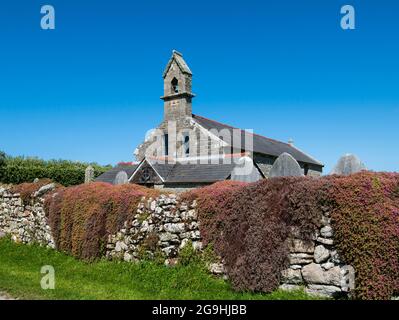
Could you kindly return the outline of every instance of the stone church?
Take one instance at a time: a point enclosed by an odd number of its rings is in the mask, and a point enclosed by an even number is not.
[[[291,143],[285,143],[230,126],[192,113],[192,102],[195,95],[192,91],[192,73],[181,53],[174,51],[163,73],[164,85],[164,93],[161,98],[164,103],[164,115],[162,123],[158,127],[147,134],[144,142],[136,148],[134,152],[137,162],[118,166],[100,176],[96,180],[115,184],[126,183],[136,183],[156,188],[185,189],[201,186],[228,179],[249,182],[274,176],[273,171],[275,167],[290,175],[299,175],[320,176],[324,165],[314,158],[297,148]],[[295,168],[285,170],[284,166],[288,158],[288,166]]]

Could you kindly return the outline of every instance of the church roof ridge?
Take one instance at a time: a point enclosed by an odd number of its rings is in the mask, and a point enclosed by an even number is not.
[[[228,129],[236,129],[241,131],[241,133],[249,134],[255,137],[261,138],[258,140],[254,140],[253,145],[253,151],[265,154],[271,154],[278,157],[281,153],[286,152],[290,153],[297,160],[306,163],[312,163],[318,165],[324,166],[321,162],[298,148],[293,146],[288,143],[273,139],[254,133],[249,132],[243,129],[237,128],[205,117],[194,114],[192,114],[193,118],[199,120],[199,124],[206,127],[206,123],[201,123],[201,120],[211,122],[217,125],[224,127]],[[275,154],[271,153],[271,149],[273,149]],[[265,145],[266,141],[270,142]],[[282,146],[284,147],[277,147]]]

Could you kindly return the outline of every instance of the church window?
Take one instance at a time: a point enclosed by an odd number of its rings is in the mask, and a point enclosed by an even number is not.
[[[190,152],[190,138],[189,133],[185,133],[183,136],[183,148],[184,154],[187,158],[189,156]]]
[[[164,137],[164,155],[167,156],[168,156],[169,150],[168,139],[169,141],[168,136],[168,134],[165,134]]]
[[[172,93],[178,93],[179,91],[179,89],[178,80],[175,78],[174,77],[171,83],[172,87]]]

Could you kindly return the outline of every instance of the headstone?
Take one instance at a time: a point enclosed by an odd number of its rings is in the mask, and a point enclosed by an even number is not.
[[[303,176],[302,170],[300,166],[296,160],[288,153],[282,153],[275,161],[270,171],[269,176],[271,178],[275,177],[294,176]]]
[[[362,171],[367,169],[363,162],[355,155],[353,154],[346,154],[340,158],[330,174],[347,175],[348,175]]]
[[[94,169],[90,164],[85,170],[85,183],[89,183],[93,181],[94,181]]]
[[[253,163],[253,159],[247,156],[241,158],[233,161],[236,161],[236,166],[233,170],[231,174],[231,180],[236,181],[246,182],[250,183],[251,182],[255,182],[262,179],[262,177],[257,168]]]
[[[119,171],[114,180],[114,184],[117,185],[127,184],[128,182],[128,176],[126,172],[124,171]]]

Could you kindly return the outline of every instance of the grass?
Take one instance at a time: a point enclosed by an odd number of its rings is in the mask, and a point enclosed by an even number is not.
[[[90,263],[81,261],[54,250],[44,248],[34,245],[26,245],[13,243],[9,238],[2,238],[0,242],[0,292],[5,290],[9,295],[23,299],[61,299],[70,300],[83,299],[87,300],[98,299],[105,300],[134,299],[141,300],[152,299],[157,300],[178,299],[208,299],[212,300],[225,299],[265,300],[312,299],[302,291],[286,292],[279,290],[271,294],[235,293],[228,282],[211,276],[198,264],[170,268],[150,262],[133,263],[117,262],[102,260]],[[40,286],[41,275],[40,270],[43,265],[52,265],[55,269],[55,290],[43,290]]]

